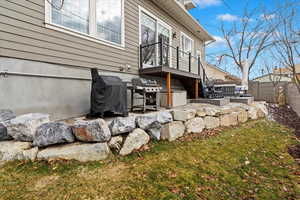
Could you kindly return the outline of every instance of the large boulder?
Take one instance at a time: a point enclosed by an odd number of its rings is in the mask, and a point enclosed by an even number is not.
[[[49,116],[48,114],[34,113],[30,113],[32,114],[28,114],[20,116],[19,116],[11,120],[7,123],[7,128],[8,134],[12,137],[17,141],[32,142],[37,128],[42,124],[50,122]]]
[[[123,141],[123,137],[121,136],[115,136],[113,137],[112,137],[108,144],[110,148],[110,149],[115,150],[118,152],[118,150],[119,152],[122,146]]]
[[[0,109],[0,122],[4,122],[12,119],[16,117],[16,116],[12,110],[6,109]]]
[[[7,130],[7,129],[4,123],[2,123],[4,124],[0,123],[0,141],[10,140],[13,139],[12,137],[8,135]]]
[[[196,113],[196,110],[194,109],[187,109],[183,110],[174,110],[173,113],[173,117],[175,121],[182,121],[184,122],[191,119],[195,117]]]
[[[81,120],[77,120],[72,127],[73,133],[77,140],[84,142],[108,142],[111,138],[111,133],[109,128],[106,122],[102,119],[99,119],[90,121]]]
[[[190,120],[188,120],[185,124],[186,129],[186,133],[201,133],[205,127],[205,124],[203,119],[199,117],[195,117],[197,118],[194,118]]]
[[[266,102],[255,102],[251,105],[256,108],[257,112],[257,116],[258,118],[262,118],[268,116],[267,102],[266,104]]]
[[[183,123],[184,122],[179,121],[175,121],[164,125],[161,130],[161,139],[164,140],[173,141],[183,136],[185,132],[185,127]]]
[[[32,148],[30,142],[26,142],[8,141],[3,141],[5,142],[0,142],[0,161],[4,161],[21,160],[35,160],[38,151],[38,147]]]
[[[251,106],[252,107],[249,107],[248,113],[248,117],[253,120],[254,120],[258,119],[257,110],[255,107]]]
[[[136,122],[138,127],[144,130],[147,130],[155,128],[161,128],[161,125],[159,121],[158,122],[158,118],[157,115],[153,114],[149,115],[143,115],[136,117]]]
[[[45,147],[50,145],[64,143],[71,143],[75,141],[75,139],[72,133],[72,131],[71,127],[64,123],[60,122],[49,122],[51,123],[46,123],[37,128],[35,135],[34,134],[33,145],[36,146],[41,147]]]
[[[208,129],[212,129],[216,128],[220,126],[220,119],[218,117],[206,116],[204,119],[205,128]]]
[[[43,160],[54,160],[58,159],[71,160],[76,160],[82,162],[94,161],[98,161],[106,159],[109,155],[110,154],[110,150],[107,143],[94,143],[90,144],[84,143],[74,143],[70,144],[58,146],[55,146],[47,148],[38,152],[37,157],[38,159]]]
[[[198,117],[205,117],[206,115],[205,109],[203,108],[201,108],[197,110],[196,115]]]
[[[128,133],[134,130],[136,127],[135,117],[134,116],[131,116],[127,117],[118,117],[113,120],[110,124],[109,126],[112,136],[114,136],[119,135],[124,133]]]
[[[172,112],[166,111],[161,111],[157,113],[157,119],[159,123],[164,124],[168,123],[173,121],[173,117],[171,113]]]
[[[238,113],[236,112],[234,112],[232,113],[220,116],[220,125],[223,126],[231,126],[238,125]]]
[[[218,107],[212,106],[210,107],[205,107],[204,110],[207,116],[219,116],[221,111]]]
[[[152,138],[156,140],[160,140],[161,136],[161,128],[153,128],[148,130],[147,131],[147,132],[151,137]]]
[[[238,114],[238,122],[243,123],[247,122],[248,120],[248,112],[244,110],[241,110],[237,112]]]
[[[131,154],[134,150],[136,150],[140,149],[143,145],[147,144],[150,140],[150,136],[143,130],[138,128],[139,129],[136,129],[127,136],[123,145],[123,146],[120,151],[120,155],[124,156],[127,155]]]

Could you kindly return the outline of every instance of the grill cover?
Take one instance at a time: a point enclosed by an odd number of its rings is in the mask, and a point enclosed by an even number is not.
[[[103,117],[105,112],[110,112],[116,114],[120,114],[124,116],[128,116],[127,103],[127,88],[126,83],[122,82],[121,78],[114,76],[99,76],[97,69],[91,69],[92,80],[91,101],[91,105],[90,114],[87,115],[88,118]]]

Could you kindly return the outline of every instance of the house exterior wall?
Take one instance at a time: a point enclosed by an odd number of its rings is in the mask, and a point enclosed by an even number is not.
[[[0,0],[0,72],[8,72],[8,76],[0,76],[0,108],[11,108],[19,114],[31,112],[43,112],[50,113],[54,119],[61,119],[86,114],[89,109],[90,87],[90,68],[98,68],[101,74],[107,74],[120,76],[125,81],[129,81],[134,77],[138,77],[139,61],[139,6],[141,6],[172,27],[173,31],[177,33],[177,38],[172,41],[173,46],[180,46],[180,32],[182,31],[194,40],[195,44],[195,49],[202,49],[202,55],[204,60],[204,49],[202,40],[195,36],[182,25],[149,0],[125,0],[125,49],[117,48],[51,29],[45,27],[45,0]],[[196,73],[198,69],[195,61],[193,65],[192,71]],[[126,69],[129,64],[131,70]],[[122,72],[120,68],[125,68]]]

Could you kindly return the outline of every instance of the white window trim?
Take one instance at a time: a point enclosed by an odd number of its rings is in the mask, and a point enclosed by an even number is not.
[[[170,46],[172,46],[172,40],[173,40],[172,36],[173,30],[171,26],[162,20],[151,12],[139,5],[138,7],[139,9],[139,46],[142,43],[141,32],[142,23],[141,22],[142,13],[144,13],[148,15],[157,21],[156,26],[156,30],[158,30],[158,24],[160,24],[164,26],[170,30]],[[170,57],[169,59],[170,67],[172,67],[172,50],[170,47]],[[156,34],[156,40],[158,40],[158,34]],[[139,56],[139,60],[141,59]],[[140,57],[140,54],[139,55]]]
[[[191,54],[194,55],[195,49],[195,43],[193,39],[183,32],[181,32],[180,39],[180,47],[181,51],[182,51],[186,53],[187,53],[187,52],[183,50],[182,41],[182,36],[183,36],[191,40],[192,41]]]
[[[66,27],[52,23],[52,8],[48,1],[48,0],[47,0],[45,0],[45,27],[53,30],[69,34],[78,37],[97,43],[123,50],[125,50],[125,1],[127,0],[122,0],[122,13],[121,11],[122,17],[121,40],[121,44],[119,44],[102,39],[96,36],[96,28],[91,24],[96,24],[96,12],[90,12],[90,18],[89,29],[92,34],[86,34],[67,27]],[[95,5],[96,7],[96,0],[89,0],[90,2],[90,10],[94,8]],[[49,0],[50,1],[50,2],[53,0]]]

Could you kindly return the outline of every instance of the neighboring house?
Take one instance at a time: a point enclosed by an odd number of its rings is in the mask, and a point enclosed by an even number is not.
[[[266,74],[261,76],[254,79],[253,80],[253,81],[264,82],[292,82],[293,78],[293,74],[292,69],[288,68],[275,68],[272,73]],[[300,64],[299,64],[295,66],[296,73],[297,75],[300,80]]]
[[[239,84],[241,81],[241,79],[229,73],[214,65],[210,64],[206,64],[205,67],[205,71],[208,78],[208,79],[218,81],[216,82],[223,83],[227,83],[227,82]]]
[[[171,90],[175,88],[190,89],[190,85],[194,86],[191,96],[198,96],[197,85],[203,74],[203,67],[205,63],[205,42],[215,40],[190,14],[187,10],[194,7],[192,1],[171,0],[65,0],[0,0],[0,108],[11,108],[19,114],[31,112],[43,112],[50,113],[56,120],[84,114],[89,111],[91,68],[98,68],[100,74],[118,76],[128,82],[135,77],[143,76],[155,78],[166,84],[169,102]]]

